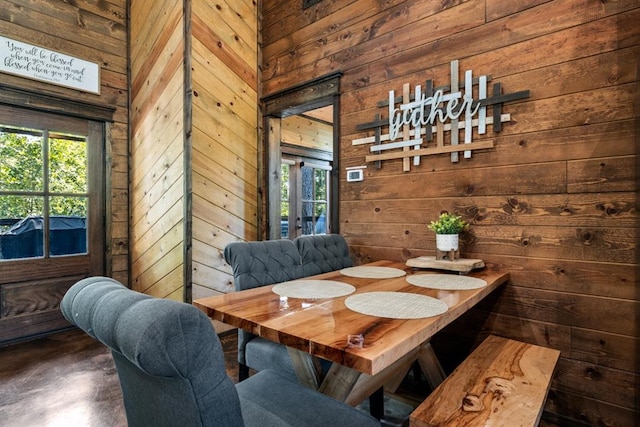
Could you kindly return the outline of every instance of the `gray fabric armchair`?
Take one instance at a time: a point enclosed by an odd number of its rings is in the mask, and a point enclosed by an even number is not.
[[[235,286],[237,291],[298,279],[304,276],[300,255],[296,246],[292,241],[284,239],[276,240],[244,242],[236,242],[228,244],[224,250],[224,256],[227,263],[232,266]],[[249,368],[259,371],[266,369],[272,369],[289,379],[296,380],[295,371],[288,352],[285,346],[256,336],[246,331],[238,329],[238,346],[239,380],[242,381],[248,377]]]
[[[379,422],[368,415],[315,391],[290,381],[268,370],[260,372],[235,387],[226,373],[221,344],[209,320],[204,314],[189,304],[155,298],[132,291],[110,278],[95,277],[82,280],[70,288],[61,302],[62,313],[70,321],[111,349],[120,379],[129,426],[259,426],[263,427],[347,425],[354,426],[380,426]]]
[[[348,246],[344,237],[339,234],[328,234],[324,235],[310,235],[297,237],[294,241],[301,256],[303,268],[305,276],[309,276],[337,270],[344,268],[353,266],[353,261],[350,256]]]

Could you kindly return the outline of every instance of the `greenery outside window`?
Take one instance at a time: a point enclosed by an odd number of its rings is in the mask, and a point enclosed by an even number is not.
[[[57,256],[87,253],[87,226],[89,191],[88,186],[88,160],[86,136],[55,132],[45,129],[25,128],[0,124],[0,260]]]
[[[301,235],[327,234],[329,219],[330,181],[331,166],[330,162],[317,159],[309,159],[293,158],[285,156],[282,160],[281,166],[280,211],[280,237],[292,239]]]

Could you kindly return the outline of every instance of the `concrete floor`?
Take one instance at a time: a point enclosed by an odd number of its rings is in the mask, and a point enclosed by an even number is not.
[[[79,330],[71,330],[28,342],[0,348],[0,427],[123,427],[127,425],[118,377],[110,352],[101,344]],[[385,393],[385,414],[381,426],[408,426],[408,415],[431,390],[417,370],[411,370],[395,394]],[[234,330],[221,335],[227,372],[233,382],[237,382],[238,375],[237,352],[237,336]],[[555,423],[543,420],[539,427],[558,427]],[[368,399],[358,407],[368,413]]]
[[[118,377],[110,352],[102,345],[81,331],[74,330],[31,341],[0,348],[0,426],[7,427],[55,426],[74,427],[118,427],[127,425]],[[385,409],[384,426],[399,426],[408,425],[408,415],[421,399],[420,395],[425,394],[423,385],[409,383],[404,389],[404,394],[385,395]],[[237,335],[232,331],[221,336],[228,376],[237,383]],[[359,407],[368,412],[368,400]]]

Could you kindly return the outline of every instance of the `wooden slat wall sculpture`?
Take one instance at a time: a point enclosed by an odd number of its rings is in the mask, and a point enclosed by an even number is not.
[[[363,131],[374,130],[375,135],[352,140],[353,145],[374,143],[370,150],[373,154],[365,156],[365,162],[375,162],[376,168],[380,169],[382,160],[403,159],[402,171],[410,171],[410,157],[416,167],[420,164],[420,156],[450,153],[452,162],[459,162],[458,153],[463,150],[459,145],[460,130],[464,132],[464,158],[470,159],[472,150],[493,148],[494,144],[491,140],[473,143],[472,138],[475,127],[479,136],[487,134],[487,125],[493,125],[494,134],[502,131],[502,122],[508,122],[512,117],[508,114],[502,114],[502,103],[528,98],[529,90],[503,95],[501,83],[493,84],[493,97],[487,98],[487,84],[491,79],[486,74],[474,80],[471,69],[465,72],[464,95],[460,90],[458,82],[458,61],[451,61],[451,84],[433,89],[433,80],[426,80],[424,92],[419,84],[414,87],[414,94],[411,94],[409,83],[403,84],[403,97],[395,97],[395,91],[390,89],[388,100],[376,103],[380,107],[388,107],[388,119],[380,120],[380,114],[376,112],[376,118],[373,122],[357,125],[355,129]],[[493,115],[487,117],[487,106],[492,106]],[[474,100],[474,89],[477,85],[477,100]],[[387,134],[381,135],[383,126],[387,128]],[[427,146],[434,138],[435,127],[435,145]],[[445,144],[445,131],[448,136],[449,144]],[[388,151],[402,147],[402,152]],[[403,141],[391,142],[401,137]],[[402,132],[398,131],[401,124],[403,128]],[[394,108],[399,102],[401,107]]]
[[[386,113],[377,104],[393,88],[399,95],[404,83],[440,85],[449,81],[451,61],[458,58],[460,69],[491,76],[486,96],[493,97],[492,84],[500,83],[505,93],[530,89],[530,97],[505,104],[503,113],[512,115],[499,134],[481,137],[473,134],[473,144],[493,141],[493,148],[473,151],[472,157],[452,164],[449,154],[425,156],[407,173],[402,171],[403,159],[382,160],[380,170],[368,163],[361,182],[347,183],[343,169],[340,191],[340,229],[360,261],[411,258],[435,253],[435,237],[426,225],[442,210],[457,211],[472,223],[471,231],[463,238],[461,256],[485,260],[489,268],[508,269],[512,278],[504,292],[441,335],[446,344],[435,351],[453,348],[450,360],[459,360],[477,339],[491,333],[561,350],[561,357],[547,402],[546,415],[565,421],[577,420],[590,425],[634,425],[640,410],[638,364],[640,350],[638,275],[638,60],[640,53],[640,4],[631,1],[605,2],[586,0],[526,1],[472,0],[453,2],[359,0],[352,2],[323,1],[303,11],[278,0],[263,0],[263,94],[267,96],[337,70],[342,71],[340,108],[341,167],[361,167],[370,145],[352,145],[353,140],[375,136],[374,132],[358,130],[358,125],[381,119]]]
[[[129,245],[128,228],[128,111],[127,52],[127,13],[125,0],[111,0],[107,2],[80,0],[71,3],[54,0],[42,0],[30,2],[16,2],[1,0],[0,5],[0,35],[83,58],[100,65],[100,94],[96,95],[7,74],[0,76],[4,84],[33,91],[115,108],[114,121],[107,126],[106,147],[108,203],[110,207],[105,219],[108,225],[106,272],[124,283],[128,283],[128,249]],[[72,278],[79,272],[66,272],[59,272]],[[28,276],[37,275],[37,272],[29,272]]]

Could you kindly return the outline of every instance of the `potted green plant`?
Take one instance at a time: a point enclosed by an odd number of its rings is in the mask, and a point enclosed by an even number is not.
[[[459,234],[469,228],[469,224],[460,216],[446,212],[442,212],[436,222],[432,220],[428,227],[428,228],[436,233],[436,247],[439,252],[448,253],[454,252],[454,256],[448,258],[457,258],[459,247]]]

